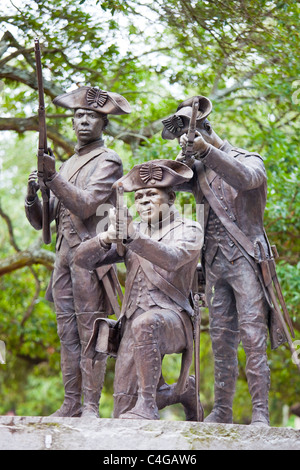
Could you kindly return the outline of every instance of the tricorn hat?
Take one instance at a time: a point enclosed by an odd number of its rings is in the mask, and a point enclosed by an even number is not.
[[[193,176],[193,171],[186,165],[180,162],[174,160],[159,159],[146,162],[142,164],[135,165],[128,173],[114,183],[112,187],[116,188],[121,182],[125,192],[131,192],[139,189],[155,187],[156,188],[161,188],[172,187],[190,180]]]
[[[105,91],[95,87],[82,86],[73,91],[57,96],[53,101],[54,104],[68,109],[79,109],[77,108],[89,109],[104,114],[116,114],[114,115],[128,114],[131,112],[131,108],[127,100],[119,94],[112,92]]]
[[[199,103],[197,118],[197,125],[207,117],[210,113],[212,109],[212,104],[210,100],[206,97],[202,96],[196,96],[187,99],[180,104],[177,108],[176,113],[163,120],[164,127],[162,133],[162,137],[168,140],[172,140],[177,137],[177,138],[187,132],[189,125],[190,120],[192,113],[192,107],[194,99],[198,97],[198,105]]]

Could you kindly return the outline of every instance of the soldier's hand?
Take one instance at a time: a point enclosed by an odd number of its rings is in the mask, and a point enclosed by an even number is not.
[[[116,209],[114,208],[110,209],[109,216],[110,224],[106,232],[102,232],[99,236],[104,243],[108,244],[117,243],[127,238],[134,238],[136,233],[133,223],[132,217],[128,210],[127,206],[124,206],[124,215],[123,222],[117,220],[116,215]]]
[[[187,134],[183,134],[178,140],[179,140],[179,143],[182,149],[181,151],[178,155],[175,160],[185,164],[191,168],[193,165],[195,160],[194,156],[191,156],[188,158],[185,157],[185,151],[188,139],[187,136]]]
[[[205,141],[200,132],[196,131],[196,136],[193,143],[193,152],[196,154],[200,154],[200,157],[207,149],[209,144]],[[180,145],[182,148],[182,153],[184,153],[188,141],[188,137],[187,134],[183,134],[180,138],[179,141]],[[184,163],[188,164],[185,162],[184,162]]]
[[[209,147],[209,145],[203,137],[200,132],[196,131],[196,135],[193,146],[193,150],[195,151],[196,157],[199,156],[203,155],[208,149]]]
[[[123,209],[125,210],[124,211],[125,216],[126,230],[125,237],[123,238],[131,238],[131,239],[135,238],[136,232],[136,230],[133,223],[133,219],[127,207]]]
[[[32,201],[35,199],[37,192],[39,189],[38,179],[37,174],[37,170],[35,170],[31,172],[28,178],[27,193],[27,199],[28,201]]]
[[[105,233],[105,243],[116,243],[121,241],[127,238],[134,238],[135,230],[132,221],[132,217],[129,212],[127,207],[124,205],[124,216],[122,221],[116,219],[116,208],[110,209],[109,214],[110,224],[107,231]]]
[[[193,155],[187,158],[180,152],[176,158],[175,160],[185,164],[191,168],[193,167],[195,161],[195,157]]]
[[[181,162],[183,162],[185,158],[185,156],[182,152],[181,150],[180,152],[177,156],[175,160]]]
[[[206,145],[206,143],[202,136],[200,132],[196,130],[195,135],[195,137],[193,145],[193,148],[196,152],[200,146],[203,145],[203,141]],[[179,140],[179,143],[183,150],[184,150],[188,142],[188,137],[186,133],[182,135]]]
[[[55,164],[55,157],[52,150],[49,147],[48,152],[48,154],[44,153],[43,160],[44,177],[44,181],[46,181],[51,180],[56,173]]]
[[[184,134],[178,139],[180,147],[182,148],[182,152],[184,153],[188,140],[187,134],[186,133]]]
[[[108,228],[107,231],[102,234],[101,233],[101,238],[105,243],[110,244],[118,242],[117,237],[116,218],[116,212],[115,208],[109,210],[109,217],[110,223]]]
[[[109,245],[110,245],[117,242],[116,237],[116,233],[113,226],[111,224],[108,228],[108,230],[99,234],[100,239],[105,243]]]

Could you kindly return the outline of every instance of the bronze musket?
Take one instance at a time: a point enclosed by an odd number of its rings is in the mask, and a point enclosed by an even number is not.
[[[39,98],[38,116],[39,120],[39,143],[37,156],[38,180],[42,196],[43,205],[42,212],[42,226],[43,240],[46,245],[51,243],[50,214],[49,209],[50,190],[46,187],[44,179],[44,154],[48,153],[47,138],[47,132],[45,114],[44,92],[40,51],[39,40],[35,38],[35,53],[37,77]]]
[[[282,308],[284,316],[286,322],[289,327],[292,337],[295,338],[295,335],[291,319],[289,315],[285,301],[282,292],[281,288],[276,271],[276,265],[275,261],[273,257],[271,257],[268,261],[271,276],[276,293],[277,294],[280,305]],[[272,254],[274,250],[276,254],[275,258],[279,256],[277,252],[276,247],[274,244],[271,248]]]
[[[192,319],[193,321],[194,352],[194,359],[195,381],[195,389],[196,411],[197,422],[202,422],[204,417],[204,413],[203,408],[201,404],[200,397],[200,337],[201,317],[202,309],[205,305],[203,286],[199,281],[199,273],[202,272],[198,264],[195,274],[193,284],[193,306],[194,314]]]
[[[195,378],[195,392],[196,406],[197,422],[202,421],[201,411],[200,404],[199,396],[200,390],[200,333],[201,315],[200,304],[199,306],[200,299],[200,295],[195,293],[194,298],[194,316],[193,320],[194,340],[194,356]]]
[[[125,247],[122,243],[122,239],[124,238],[124,221],[125,217],[124,210],[124,192],[123,183],[119,182],[116,188],[116,219],[117,237],[119,241],[117,243],[117,252],[120,256],[124,256],[125,251]]]
[[[187,136],[188,139],[186,147],[184,153],[185,160],[189,159],[193,153],[193,146],[196,133],[196,123],[199,105],[199,101],[197,97],[195,97],[193,101],[192,108],[192,113],[189,125]]]
[[[285,334],[287,340],[293,357],[293,361],[296,365],[300,372],[300,362],[298,358],[296,349],[295,348],[290,335],[285,321],[286,315],[288,315],[285,303],[282,306],[283,297],[280,288],[279,300],[284,312],[285,316],[283,316],[272,285],[274,283],[275,288],[278,296],[278,287],[279,283],[275,269],[275,262],[273,258],[267,259],[262,243],[258,240],[255,243],[255,257],[256,261],[260,266],[263,280],[271,301],[273,305],[273,310],[279,321]],[[289,316],[287,322],[290,328],[292,336],[294,337],[294,333]],[[274,277],[274,270],[276,275]]]

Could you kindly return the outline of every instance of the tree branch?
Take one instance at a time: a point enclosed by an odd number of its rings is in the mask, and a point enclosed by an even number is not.
[[[0,118],[0,130],[6,130],[15,131],[19,133],[23,133],[27,131],[39,131],[38,116],[32,116],[28,118]],[[61,135],[54,126],[47,126],[47,136],[58,146],[60,146],[70,157],[74,152],[74,147],[75,143],[69,139],[66,138]]]
[[[29,72],[25,70],[7,65],[2,65],[0,72],[0,79],[3,78],[13,81],[18,82],[25,84],[31,88],[36,90],[38,89],[37,78],[35,72]],[[64,92],[61,88],[57,86],[52,82],[44,79],[43,81],[44,89],[45,94],[49,96],[53,99]]]
[[[29,249],[23,251],[19,251],[15,254],[8,257],[0,260],[0,276],[10,273],[14,271],[22,268],[26,266],[31,266],[35,264],[40,264],[44,266],[49,270],[52,270],[54,265],[55,255],[53,252],[43,249],[38,249],[31,247],[27,248]]]
[[[55,255],[53,252],[40,248],[42,242],[41,237],[37,240],[26,250],[21,251],[16,242],[14,236],[12,223],[8,215],[5,213],[0,204],[0,215],[5,221],[7,225],[9,234],[10,243],[16,251],[16,253],[6,258],[0,260],[0,276],[22,268],[26,266],[30,267],[35,264],[43,264],[47,269],[52,270],[55,259]],[[36,282],[39,282],[33,270],[31,270]]]
[[[33,311],[37,300],[39,296],[41,288],[41,284],[39,280],[37,275],[32,267],[29,267],[30,270],[34,278],[35,282],[35,292],[33,297],[30,303],[23,316],[21,323],[21,327],[23,327],[26,322],[29,318]],[[20,338],[20,341],[22,344],[24,336],[24,331],[23,331]]]
[[[14,236],[13,231],[13,227],[11,221],[9,217],[3,210],[0,202],[0,213],[1,217],[5,220],[6,223],[8,228],[9,236],[10,243],[17,252],[19,252],[21,251],[16,242]]]

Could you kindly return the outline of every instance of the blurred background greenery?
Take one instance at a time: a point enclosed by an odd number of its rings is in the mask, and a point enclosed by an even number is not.
[[[264,157],[268,178],[268,200],[265,215],[265,226],[271,243],[276,245],[279,252],[278,274],[296,333],[296,340],[300,338],[299,289],[299,116],[300,112],[299,3],[294,1],[250,0],[246,1],[146,0],[98,1],[94,0],[14,1],[4,0],[0,20],[0,264],[0,338],[6,345],[6,364],[0,364],[0,414],[35,415],[48,415],[59,407],[64,397],[60,369],[60,349],[53,306],[43,299],[54,261],[55,233],[50,246],[43,245],[40,235],[28,223],[24,214],[24,200],[28,175],[36,166],[37,138],[37,98],[34,56],[34,38],[38,37],[41,43],[49,143],[56,154],[58,166],[73,153],[74,141],[70,113],[52,104],[52,98],[83,84],[121,93],[132,105],[132,113],[127,116],[111,116],[106,138],[106,145],[115,149],[123,160],[125,173],[136,163],[155,158],[175,158],[179,149],[176,141],[165,141],[161,138],[162,120],[174,111],[183,99],[198,94],[208,96],[214,104],[210,119],[217,133],[235,145],[259,153]],[[268,350],[271,373],[270,413],[272,426],[296,426],[300,405],[300,377],[286,345],[275,351]],[[208,328],[208,314],[205,309],[202,313],[201,351],[201,400],[207,415],[213,406],[213,363]],[[245,374],[245,358],[242,347],[239,351],[239,376],[234,404],[234,422],[245,424],[251,421],[251,405]],[[110,358],[100,408],[101,417],[111,417],[113,403],[114,359]],[[164,374],[169,382],[177,381],[181,357],[169,356],[164,359]],[[161,412],[161,419],[185,419],[182,407],[175,405]],[[181,193],[177,198],[178,207],[194,202],[190,195]],[[120,279],[125,274],[120,267]]]

